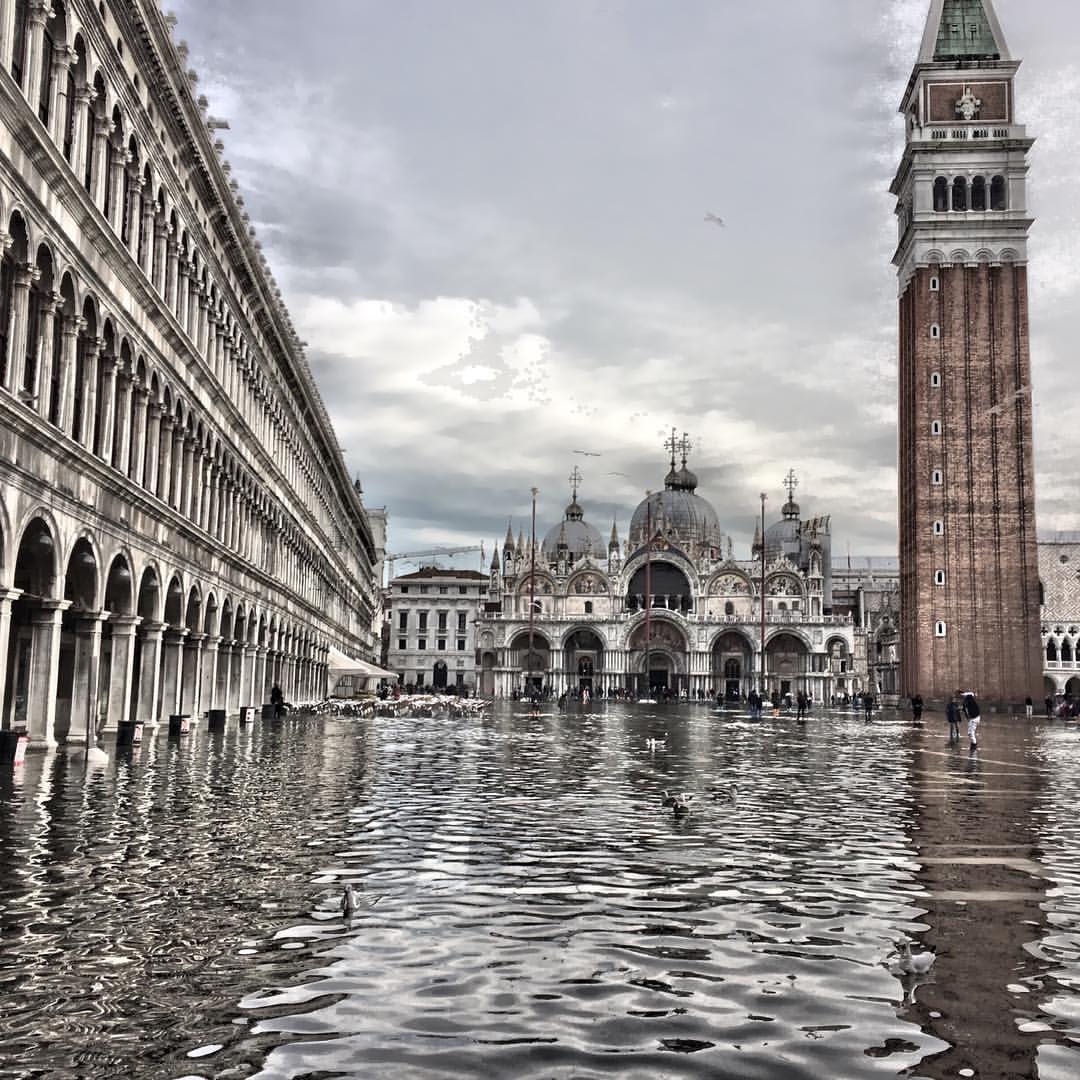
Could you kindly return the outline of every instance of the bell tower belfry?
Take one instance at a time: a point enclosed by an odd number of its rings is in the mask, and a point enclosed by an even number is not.
[[[1027,207],[1028,152],[1034,142],[1015,120],[1014,80],[1019,64],[1010,55],[991,0],[933,0],[918,59],[901,104],[906,130],[905,151],[890,191],[897,197],[899,244],[894,258],[899,280],[899,509],[901,585],[901,667],[904,693],[939,701],[957,689],[972,690],[991,703],[1042,698],[1042,661],[1035,519],[1027,281],[1027,236],[1032,223]]]

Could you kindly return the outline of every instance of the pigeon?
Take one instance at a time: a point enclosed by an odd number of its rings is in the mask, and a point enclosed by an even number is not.
[[[897,947],[900,953],[899,967],[902,973],[919,975],[927,973],[935,963],[936,955],[931,952],[912,954],[909,943],[905,940],[898,943]]]
[[[725,227],[725,223],[723,219],[717,215],[711,212],[707,212],[703,220],[707,223],[715,224],[721,227]]]

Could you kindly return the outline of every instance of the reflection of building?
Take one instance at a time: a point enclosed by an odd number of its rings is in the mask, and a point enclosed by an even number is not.
[[[476,621],[479,608],[487,591],[485,574],[474,571],[427,567],[413,573],[394,578],[389,585],[389,634],[388,667],[400,676],[402,685],[438,689],[454,687],[476,688]]]
[[[1033,141],[1014,115],[1014,78],[1020,63],[1011,58],[990,0],[932,0],[926,32],[901,108],[906,120],[906,148],[891,190],[896,197],[899,243],[895,256],[900,288],[899,423],[901,646],[905,692],[940,701],[960,686],[978,686],[988,702],[1015,702],[1040,693],[1040,648],[1027,297],[1027,155]]]
[[[830,519],[802,519],[792,474],[781,519],[756,536],[751,559],[737,559],[712,505],[697,492],[698,478],[687,466],[688,445],[672,439],[670,468],[662,490],[650,495],[633,512],[625,546],[614,523],[607,543],[588,521],[577,497],[580,476],[574,471],[572,498],[563,517],[536,546],[535,555],[521,533],[515,542],[511,530],[492,560],[486,605],[477,630],[482,693],[506,695],[530,681],[557,691],[568,688],[643,692],[648,684],[691,694],[747,694],[761,679],[761,547],[765,547],[765,674],[768,687],[784,693],[805,689],[819,701],[863,689],[871,667],[855,664],[867,626],[859,582],[874,580],[870,570],[844,570],[830,559]],[[530,652],[530,601],[533,606]]]
[[[353,657],[374,655],[375,542],[287,313],[238,200],[166,16],[149,0],[23,0],[0,5],[0,588],[0,694],[4,727],[26,724],[34,742],[84,739],[133,717],[143,720],[263,702],[276,681],[291,701],[317,697],[326,689],[326,657],[332,644]]]

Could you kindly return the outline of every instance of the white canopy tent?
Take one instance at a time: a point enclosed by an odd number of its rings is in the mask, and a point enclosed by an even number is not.
[[[364,690],[373,690],[372,683],[377,683],[381,680],[398,680],[399,675],[370,662],[350,657],[331,645],[328,656],[328,696],[335,696],[335,691],[343,677],[351,677],[354,693],[357,689]]]

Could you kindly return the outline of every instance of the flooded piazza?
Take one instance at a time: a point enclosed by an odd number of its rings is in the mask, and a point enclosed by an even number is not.
[[[96,770],[61,752],[33,754],[0,782],[0,1078],[256,1078],[637,1078],[1074,1077],[1080,1074],[1080,739],[1075,725],[987,717],[978,753],[949,744],[944,719],[931,713],[920,728],[902,714],[816,713],[805,726],[788,717],[758,721],[705,706],[605,706],[532,716],[509,703],[475,719],[291,719],[171,740],[164,732]],[[938,958],[926,976],[901,975],[894,948],[902,939]],[[685,818],[661,807],[663,790],[697,792]],[[343,920],[339,902],[346,882],[360,897],[356,916]]]

